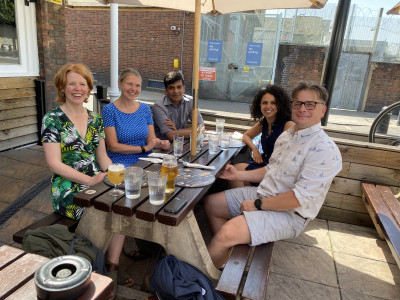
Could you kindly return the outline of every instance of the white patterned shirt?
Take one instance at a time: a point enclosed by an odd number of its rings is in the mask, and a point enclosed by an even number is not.
[[[324,131],[321,127],[321,123],[293,133],[295,126],[282,133],[276,141],[274,150],[270,159],[269,163],[266,167],[266,173],[258,188],[257,192],[262,198],[275,196],[292,190],[301,206],[293,210],[297,212],[302,216],[306,218],[314,219],[317,215],[323,203],[332,181],[342,168],[342,160],[340,151],[336,145]]]

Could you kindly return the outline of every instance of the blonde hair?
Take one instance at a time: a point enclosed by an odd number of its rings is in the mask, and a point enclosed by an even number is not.
[[[127,68],[123,70],[122,70],[120,74],[118,79],[119,83],[122,83],[125,78],[129,75],[134,75],[136,76],[142,80],[142,78],[139,72],[136,70],[132,68]]]
[[[54,84],[57,90],[57,96],[55,101],[59,103],[66,103],[65,93],[61,91],[66,88],[67,78],[67,74],[70,72],[74,72],[84,77],[86,81],[89,88],[89,93],[93,89],[93,85],[94,79],[92,74],[87,66],[83,64],[79,64],[67,63],[61,67],[57,73],[54,78]],[[83,101],[86,103],[89,102],[87,98]]]

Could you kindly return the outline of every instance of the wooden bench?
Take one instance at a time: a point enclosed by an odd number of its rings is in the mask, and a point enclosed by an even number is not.
[[[247,245],[238,245],[233,248],[230,256],[224,268],[216,288],[226,300],[235,299],[255,299],[253,300],[265,299],[267,290],[267,286],[273,247],[273,242],[262,244],[255,247],[251,247]]]
[[[400,269],[400,203],[393,194],[388,186],[378,185],[367,183],[362,183],[363,199],[364,200],[368,211],[376,228],[379,235],[382,240],[386,240],[397,264]]]
[[[0,247],[0,299],[37,299],[34,277],[36,270],[49,260],[48,258],[34,254],[28,253],[16,248],[5,245]],[[92,272],[91,277],[91,281],[85,292],[75,300],[106,300],[112,291],[113,283],[111,278]]]
[[[68,227],[69,231],[74,232],[75,229],[79,221],[78,220],[74,220],[62,215],[57,212],[53,212],[53,213],[42,218],[30,225],[15,233],[14,232],[13,238],[14,242],[21,244],[22,244],[23,238],[26,231],[29,230],[34,229],[45,226],[49,226],[55,224],[60,224],[65,225]]]

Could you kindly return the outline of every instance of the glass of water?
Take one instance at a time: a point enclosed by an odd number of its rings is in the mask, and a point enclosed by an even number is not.
[[[125,170],[125,176],[124,180],[125,186],[125,190],[126,198],[131,199],[136,199],[140,197],[142,180],[143,174],[143,169],[139,167],[127,167]]]
[[[221,119],[217,118],[216,121],[216,132],[218,133],[222,133],[224,129],[225,119]]]
[[[165,195],[167,179],[167,174],[163,174],[160,172],[149,172],[148,174],[148,178],[149,194],[150,204],[156,205],[160,205],[164,203],[164,199]]]
[[[208,136],[208,140],[209,152],[210,154],[214,154],[218,152],[219,148],[219,143],[220,135],[216,133],[210,133]]]
[[[220,134],[220,146],[222,150],[228,150],[230,146],[230,140],[231,134],[228,132],[224,132]]]
[[[178,158],[178,157],[182,156],[183,152],[184,136],[182,135],[173,135],[173,140],[174,156]]]

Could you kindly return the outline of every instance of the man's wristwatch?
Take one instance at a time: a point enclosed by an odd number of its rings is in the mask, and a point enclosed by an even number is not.
[[[144,146],[142,145],[141,147],[140,145],[142,153],[145,153],[146,151]]]
[[[262,200],[259,198],[258,198],[254,201],[254,205],[258,210],[262,210],[261,205],[262,207]]]

